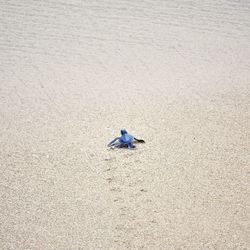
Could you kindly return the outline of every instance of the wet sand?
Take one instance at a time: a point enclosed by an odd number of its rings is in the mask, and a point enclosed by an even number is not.
[[[218,1],[190,2],[140,1],[35,1],[1,1],[0,6],[0,163],[1,167],[0,192],[0,249],[250,249],[249,233],[250,99],[250,33],[249,18],[250,4],[246,1]],[[136,150],[108,150],[105,145],[118,135],[121,128],[125,128],[137,137],[145,140],[147,144],[138,144]]]

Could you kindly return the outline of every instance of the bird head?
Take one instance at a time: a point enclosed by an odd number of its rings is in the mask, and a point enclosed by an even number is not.
[[[127,131],[124,129],[123,129],[119,132],[121,132],[121,135],[127,134]]]

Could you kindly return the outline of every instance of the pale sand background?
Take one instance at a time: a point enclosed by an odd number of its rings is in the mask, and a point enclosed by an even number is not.
[[[0,0],[0,135],[1,145],[0,160],[1,168],[0,191],[0,249],[250,249],[249,204],[249,171],[250,53],[250,1],[163,1],[158,0],[136,1],[111,0],[107,1],[33,1],[29,0],[13,1]],[[119,133],[119,128],[125,128],[135,135],[146,140],[146,145],[138,145],[137,150],[107,150],[106,144]]]

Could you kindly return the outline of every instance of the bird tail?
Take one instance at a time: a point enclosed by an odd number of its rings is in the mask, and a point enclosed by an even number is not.
[[[146,142],[142,139],[133,138],[138,142],[140,143],[144,143]]]

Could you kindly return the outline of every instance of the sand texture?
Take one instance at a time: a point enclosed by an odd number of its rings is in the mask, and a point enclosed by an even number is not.
[[[31,249],[147,249],[151,250],[172,249],[250,249],[250,153],[250,2],[229,0],[181,1],[147,0],[143,1],[111,0],[104,1],[56,0],[0,0],[0,241],[0,249],[6,250]],[[138,144],[136,150],[108,150],[106,144],[118,135],[121,128],[125,128],[134,135],[145,140],[147,144]]]

